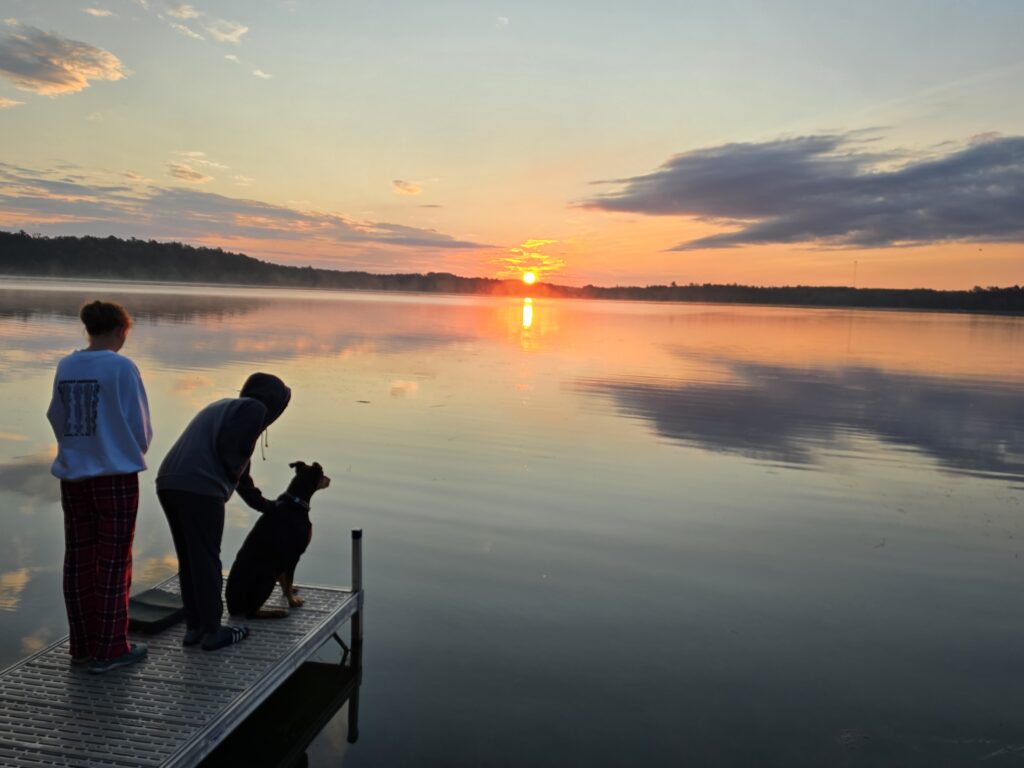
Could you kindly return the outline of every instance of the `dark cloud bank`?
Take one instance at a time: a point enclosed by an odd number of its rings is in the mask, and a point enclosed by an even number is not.
[[[42,95],[54,95],[77,92],[89,87],[92,80],[119,80],[126,74],[120,60],[108,51],[29,26],[15,25],[0,37],[0,76],[5,77],[21,89],[35,92]]]
[[[898,156],[868,151],[870,146],[855,134],[813,136],[759,143],[736,143],[677,154],[652,173],[603,183],[620,185],[617,190],[585,200],[584,207],[657,215],[689,216],[737,228],[731,231],[681,243],[671,250],[683,251],[757,244],[813,242],[832,247],[880,247],[962,241],[977,242],[1024,242],[1024,137],[985,137],[944,155],[897,164]]]
[[[246,237],[270,240],[303,242],[316,238],[329,242],[435,249],[474,249],[486,246],[475,242],[460,240],[436,230],[378,221],[362,221],[337,214],[312,211],[181,187],[166,187],[147,182],[131,184],[94,181],[76,173],[60,173],[56,170],[35,170],[0,162],[0,212],[24,217],[25,226],[42,229],[51,234],[58,234],[184,239],[218,236],[227,238]]]

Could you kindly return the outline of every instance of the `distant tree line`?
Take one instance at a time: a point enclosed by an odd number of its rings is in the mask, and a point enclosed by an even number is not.
[[[689,302],[876,308],[1024,313],[1024,290],[1021,286],[976,288],[964,290],[856,288],[840,286],[802,286],[762,287],[733,284],[714,284],[706,283],[680,286],[617,287],[607,288],[588,285],[580,289],[568,289],[575,296],[586,298]]]
[[[247,285],[323,289],[356,289],[459,293],[502,293],[501,284],[517,282],[483,278],[465,278],[447,273],[374,274],[360,271],[343,271],[275,264],[217,248],[194,247],[180,243],[149,240],[67,236],[49,237],[19,233],[0,232],[0,274],[14,276],[186,283]]]
[[[461,277],[450,273],[378,274],[280,265],[225,250],[135,239],[33,235],[23,232],[0,232],[0,275],[7,276],[266,286],[344,290],[372,290],[626,300],[913,309],[1024,313],[1024,287],[976,287],[970,290],[896,289],[808,286],[761,287],[732,284],[706,284],[603,287],[588,285],[580,288],[547,283],[526,286],[517,280]]]

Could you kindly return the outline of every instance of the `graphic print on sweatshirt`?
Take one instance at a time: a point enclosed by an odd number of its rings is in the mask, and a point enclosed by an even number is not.
[[[96,432],[100,386],[98,380],[63,380],[59,382],[58,389],[64,409],[64,436],[94,436]]]

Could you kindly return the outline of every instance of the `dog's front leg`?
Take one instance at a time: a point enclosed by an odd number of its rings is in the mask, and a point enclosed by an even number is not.
[[[279,578],[279,582],[284,596],[290,607],[299,607],[304,604],[304,600],[294,593],[296,592],[293,582],[293,571],[289,570],[281,574]]]

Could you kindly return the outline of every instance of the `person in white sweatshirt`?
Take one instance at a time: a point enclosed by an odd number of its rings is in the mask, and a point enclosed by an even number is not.
[[[144,659],[147,652],[145,643],[128,643],[128,598],[131,581],[132,549],[139,498],[138,472],[147,469],[144,456],[152,439],[148,402],[140,373],[132,361],[118,353],[123,346],[133,321],[119,304],[95,301],[82,307],[80,315],[89,337],[89,347],[71,353],[59,361],[47,416],[57,440],[58,452],[51,471],[60,481],[65,533],[63,587],[70,632],[70,651],[73,664],[89,664],[89,672],[100,673]]]

